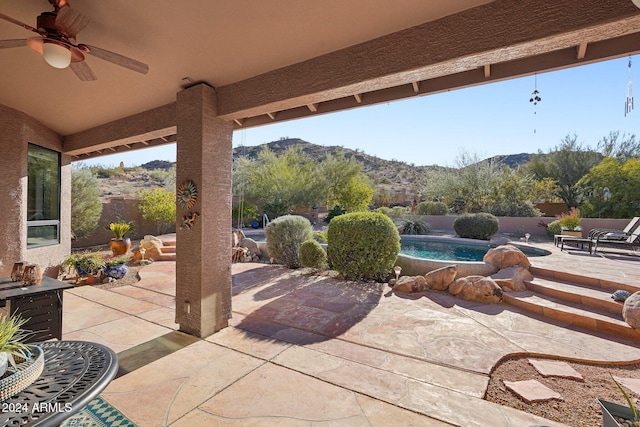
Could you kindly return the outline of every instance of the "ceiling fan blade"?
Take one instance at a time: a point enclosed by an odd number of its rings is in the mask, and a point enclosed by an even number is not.
[[[138,61],[110,51],[92,46],[83,44],[78,45],[78,47],[85,52],[104,60],[108,61],[136,72],[143,74],[147,74],[149,69],[148,65]]]
[[[19,47],[26,46],[26,39],[11,39],[9,40],[0,40],[0,49],[9,48]]]
[[[58,12],[55,20],[55,24],[58,30],[65,34],[68,37],[75,38],[76,34],[86,27],[89,22],[89,19],[74,9],[68,7],[62,7]]]
[[[97,78],[87,63],[83,61],[81,62],[73,62],[69,65],[72,70],[81,81],[92,81],[97,80]]]
[[[29,25],[1,13],[0,14],[0,19],[4,20],[22,27],[23,28],[40,34],[40,32],[35,28]]]

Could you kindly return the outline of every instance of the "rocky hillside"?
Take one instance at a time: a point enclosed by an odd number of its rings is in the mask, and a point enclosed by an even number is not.
[[[359,149],[354,150],[338,146],[321,146],[296,138],[284,138],[280,140],[256,146],[234,148],[233,153],[234,159],[243,156],[253,159],[257,158],[258,154],[265,146],[275,153],[280,154],[290,147],[297,146],[306,154],[320,162],[329,154],[336,156],[339,152],[343,152],[346,158],[354,158],[363,165],[363,171],[371,180],[378,192],[383,189],[389,194],[398,194],[403,190],[412,195],[417,189],[416,184],[422,181],[429,170],[444,168],[439,166],[417,166],[403,162],[386,160],[366,153]],[[113,174],[101,177],[101,191],[103,198],[116,197],[133,197],[142,189],[154,188],[165,185],[167,177],[175,163],[161,160],[155,160],[133,168],[125,168]],[[515,155],[497,156],[483,161],[499,161],[511,167],[526,163],[530,157],[529,153]]]

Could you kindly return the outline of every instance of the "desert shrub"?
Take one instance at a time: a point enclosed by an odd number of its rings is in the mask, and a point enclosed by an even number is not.
[[[306,240],[300,247],[300,263],[302,267],[307,267],[319,269],[324,269],[327,265],[327,254],[320,244],[315,240]]]
[[[537,217],[542,215],[540,211],[529,201],[520,201],[513,203],[498,203],[493,205],[489,210],[490,213],[496,216],[523,217]]]
[[[82,167],[78,169],[72,169],[71,188],[71,228],[73,235],[77,238],[82,238],[90,235],[97,229],[102,212],[102,205],[99,194],[99,184],[98,180],[87,167]]]
[[[272,220],[283,215],[287,213],[289,209],[286,203],[275,201],[270,202],[265,202],[263,206],[263,213],[267,214],[270,220]]]
[[[558,234],[561,234],[562,228],[561,224],[559,220],[557,220],[550,222],[546,227],[546,231],[547,235],[551,238]]]
[[[313,238],[311,223],[305,217],[294,215],[285,215],[275,219],[269,223],[265,230],[268,252],[272,258],[290,268],[298,268],[301,266],[300,261],[300,248],[302,243]]]
[[[423,219],[417,215],[405,215],[401,221],[401,226],[402,234],[411,235],[423,235],[428,234],[431,230],[430,225]]]
[[[97,165],[99,166],[94,166],[90,167],[92,173],[99,178],[111,178],[120,176],[124,176],[125,172],[123,168],[112,166],[113,167],[108,167]]]
[[[346,213],[346,210],[341,208],[338,204],[330,210],[324,220],[325,223],[330,223],[330,222],[334,217],[342,215]]]
[[[327,243],[327,231],[315,231],[314,230],[313,235],[314,240],[315,240],[320,243]]]
[[[581,231],[580,222],[581,224],[580,210],[574,207],[572,207],[569,213],[565,213],[561,214],[558,218],[562,230]]]
[[[418,215],[447,215],[448,211],[448,208],[446,204],[442,202],[425,201],[418,204],[416,207],[415,213]]]
[[[383,206],[376,209],[375,208],[375,212],[376,212],[389,216],[391,213],[391,208],[390,208],[386,206]]]
[[[328,233],[328,254],[333,267],[348,279],[374,279],[383,282],[391,272],[400,250],[400,238],[397,228],[388,216],[374,212],[358,212],[342,215],[333,219],[329,226]]]
[[[406,214],[410,212],[410,208],[409,207],[401,206],[393,206],[391,209],[391,214],[396,215]]]
[[[486,240],[493,236],[498,231],[499,225],[498,219],[494,215],[487,213],[477,213],[475,214],[464,214],[460,216],[454,221],[453,226],[458,236],[465,238],[481,239]]]

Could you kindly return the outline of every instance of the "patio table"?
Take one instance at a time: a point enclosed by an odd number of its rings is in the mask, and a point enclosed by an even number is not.
[[[44,369],[39,378],[23,391],[5,400],[0,403],[0,426],[53,426],[58,425],[79,411],[104,390],[117,373],[118,365],[117,357],[113,350],[98,343],[79,341],[50,341],[35,344],[44,349]]]

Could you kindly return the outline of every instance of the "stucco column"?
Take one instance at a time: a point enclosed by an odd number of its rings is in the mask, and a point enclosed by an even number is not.
[[[176,321],[180,326],[180,330],[199,337],[206,337],[227,326],[231,310],[231,253],[232,149],[232,123],[218,119],[216,112],[216,94],[214,88],[201,84],[178,93],[176,110],[177,118],[177,158],[176,187],[190,180],[197,186],[197,201],[191,209],[184,209],[178,203],[176,234],[177,238],[176,285]],[[184,217],[198,214],[189,229],[183,227]]]

